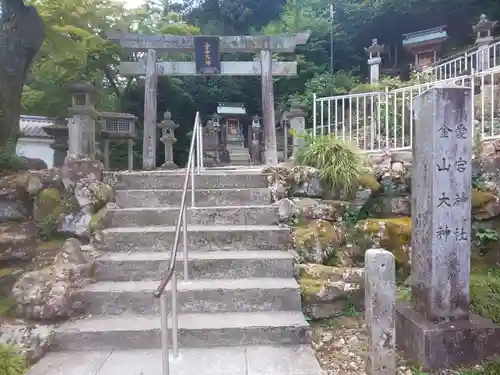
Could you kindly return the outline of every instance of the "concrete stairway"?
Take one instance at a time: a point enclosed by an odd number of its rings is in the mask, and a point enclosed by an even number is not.
[[[320,368],[309,347],[310,340],[309,327],[302,314],[299,288],[293,276],[293,255],[289,250],[289,229],[277,227],[275,208],[269,205],[269,195],[265,178],[257,169],[223,169],[196,177],[196,207],[188,210],[188,228],[190,281],[179,278],[178,286],[180,358],[171,360],[171,374],[256,375],[320,375]],[[100,375],[161,375],[159,304],[152,294],[165,270],[173,243],[184,174],[177,172],[123,172],[117,176],[117,209],[109,209],[105,234],[106,253],[98,261],[96,283],[79,292],[87,307],[88,317],[64,323],[57,328],[53,351],[31,370],[30,375],[73,375]],[[86,368],[70,369],[86,355],[90,357]],[[182,278],[182,244],[178,256],[179,274]]]

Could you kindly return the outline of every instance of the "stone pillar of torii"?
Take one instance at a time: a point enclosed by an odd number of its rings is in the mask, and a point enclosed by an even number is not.
[[[261,76],[263,121],[265,140],[265,165],[274,165],[278,162],[276,142],[273,76],[292,76],[297,74],[297,61],[276,61],[272,59],[272,53],[294,53],[297,45],[305,44],[309,38],[310,31],[296,34],[241,36],[188,36],[166,35],[145,35],[133,33],[116,33],[108,35],[108,39],[119,43],[121,47],[129,51],[147,53],[142,61],[120,63],[120,74],[126,76],[145,76],[144,130],[143,149],[143,169],[150,170],[156,168],[157,85],[158,76],[224,75],[229,76]],[[178,61],[174,62],[165,62],[157,61],[157,53],[161,54],[167,52],[198,52],[197,46],[204,43],[205,48],[200,54],[205,54],[206,59],[204,67],[200,69],[199,62]],[[257,61],[220,61],[219,53],[256,53],[261,58]]]

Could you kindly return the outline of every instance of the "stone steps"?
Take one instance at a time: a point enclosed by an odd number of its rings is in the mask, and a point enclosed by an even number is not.
[[[310,342],[310,328],[303,315],[300,311],[267,311],[257,312],[179,314],[179,346],[184,347],[196,348],[203,347],[262,345],[298,345]],[[56,328],[53,350],[58,351],[85,351],[108,350],[160,349],[160,315],[124,315],[122,316],[106,316],[92,317],[64,323]]]
[[[292,278],[252,278],[246,279],[191,280],[187,281],[179,280],[177,297],[179,313],[210,313],[272,311],[301,311],[301,302],[299,288],[297,282]],[[89,285],[79,292],[79,297],[87,307],[86,313],[94,315],[146,314],[160,314],[159,300],[153,297],[153,293],[156,289],[159,283],[158,281],[133,281],[131,282],[101,282]],[[166,288],[169,300],[171,297],[170,288]]]
[[[247,250],[243,251],[221,251],[203,252],[193,251],[189,253],[189,279],[220,279],[257,278],[275,277],[280,278],[294,277],[294,268],[293,264],[294,256],[292,252],[276,250]],[[97,259],[96,276],[97,281],[126,281],[159,280],[166,270],[168,265],[167,261],[170,259],[170,252],[165,252],[107,253]],[[176,268],[181,279],[183,276],[183,253],[179,252],[177,256],[177,263]]]
[[[240,188],[218,189],[202,189],[196,188],[195,193],[195,203],[196,207],[214,206],[251,205],[268,205],[270,202],[270,194],[268,188]],[[116,190],[116,204],[122,208],[145,207],[151,208],[169,206],[178,206],[182,196],[182,190],[178,189],[150,189],[146,190]],[[188,191],[188,199],[190,205],[191,191]]]
[[[290,232],[289,228],[281,228],[277,226],[255,225],[188,225],[188,247],[190,251],[198,251],[231,250],[235,251],[248,249],[261,250],[273,249],[278,250],[289,250]],[[124,252],[145,250],[166,252],[172,250],[175,234],[175,226],[149,226],[147,227],[126,227],[112,228],[104,230],[104,248],[110,251]],[[182,236],[179,251],[182,251]]]
[[[269,205],[265,206],[227,206],[192,208],[188,208],[187,213],[188,224],[201,225],[205,224],[214,225],[226,224],[245,225],[269,225],[278,224],[277,211],[277,207]],[[164,225],[171,226],[176,225],[180,211],[178,207],[146,208],[136,207],[138,208],[116,209],[108,209],[105,224],[107,228],[147,226]]]
[[[146,172],[142,171],[105,173],[105,180],[109,182],[111,181],[117,189],[182,189],[184,184],[185,176],[185,172],[157,171],[150,171]],[[216,189],[239,188],[267,188],[267,176],[260,173],[248,173],[235,170],[231,172],[217,171],[195,175],[195,189]],[[189,178],[189,188],[191,185],[191,178]]]
[[[170,375],[319,375],[323,374],[311,349],[308,345],[282,347],[268,346],[234,347],[206,348],[181,348],[178,357],[170,361]],[[161,350],[103,350],[85,353],[77,352],[68,352],[50,353],[45,357],[29,371],[28,375],[162,375],[161,368]]]

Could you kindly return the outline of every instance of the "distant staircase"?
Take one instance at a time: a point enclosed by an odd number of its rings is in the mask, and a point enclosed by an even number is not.
[[[182,246],[179,251],[178,266],[179,357],[170,361],[170,374],[257,375],[320,375],[320,368],[310,348],[310,329],[302,313],[299,287],[294,277],[294,259],[290,249],[289,229],[278,227],[274,206],[270,206],[266,178],[258,169],[216,169],[197,176],[195,194],[196,208],[188,208],[189,280],[182,280]],[[117,174],[117,208],[109,209],[105,234],[105,254],[97,260],[97,282],[82,289],[80,297],[85,302],[87,317],[62,324],[57,328],[54,350],[32,369],[29,375],[72,375],[71,366],[90,366],[78,375],[161,375],[159,300],[153,298],[153,293],[164,273],[173,243],[185,172],[121,172]]]

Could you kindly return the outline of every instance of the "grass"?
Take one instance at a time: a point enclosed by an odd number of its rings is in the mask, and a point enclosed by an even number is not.
[[[306,145],[297,150],[296,160],[298,164],[313,167],[319,170],[321,179],[325,187],[333,191],[342,190],[348,193],[358,185],[363,169],[363,163],[359,151],[353,147],[330,135],[325,135],[314,138],[306,137]]]
[[[11,346],[5,345],[0,345],[0,375],[23,375],[27,372],[27,368],[26,363],[22,356],[16,353],[16,351]]]

